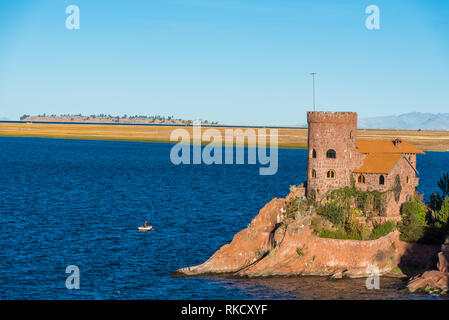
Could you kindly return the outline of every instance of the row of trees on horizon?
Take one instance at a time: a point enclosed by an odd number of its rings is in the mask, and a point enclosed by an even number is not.
[[[34,116],[23,114],[20,118],[21,121],[25,120],[31,117],[48,118],[55,118],[70,117],[72,118],[76,117],[80,118],[84,118],[84,120],[97,119],[95,118],[102,119],[108,119],[114,121],[118,121],[119,119],[142,120],[142,119],[146,120],[159,121],[175,121],[188,122],[192,122],[192,120],[186,120],[178,118],[175,119],[174,116],[150,115],[129,115],[125,114],[122,116],[114,116],[110,114],[106,115],[107,114],[94,114],[87,116],[81,114],[64,114],[58,115],[54,114],[48,115],[45,113]],[[214,124],[218,124],[218,121],[212,121],[204,120],[200,119],[201,122],[206,123]]]

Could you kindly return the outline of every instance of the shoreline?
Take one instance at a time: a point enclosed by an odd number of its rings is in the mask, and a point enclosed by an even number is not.
[[[9,122],[2,121],[0,125],[0,137],[28,137],[64,139],[141,142],[175,144],[179,141],[170,141],[170,134],[177,129],[184,129],[193,136],[191,126],[174,125],[104,124],[41,123]],[[445,152],[449,151],[449,131],[394,130],[358,129],[358,139],[365,140],[382,139],[386,140],[400,138],[413,144],[425,151],[436,151]],[[218,130],[224,138],[225,131],[230,129],[241,130],[274,129],[278,130],[278,147],[284,149],[303,149],[307,148],[308,129],[296,127],[227,126],[221,125],[210,125],[203,128]],[[269,147],[269,132],[267,132],[267,147]],[[207,145],[211,141],[202,141],[202,145]],[[246,138],[244,146],[248,148],[248,143]]]

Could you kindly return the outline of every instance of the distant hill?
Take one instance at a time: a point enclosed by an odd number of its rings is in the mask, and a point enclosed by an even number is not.
[[[124,115],[120,116],[107,115],[103,114],[86,116],[81,114],[47,115],[45,113],[41,115],[32,116],[24,114],[20,118],[21,121],[31,122],[35,121],[42,122],[66,122],[89,123],[109,123],[132,124],[164,124],[187,125],[191,124],[193,120],[176,119],[172,116],[167,117],[158,115],[152,116],[139,115],[131,116]],[[214,125],[219,123],[217,122],[209,122],[208,120],[199,120],[204,124],[210,124]]]
[[[8,121],[9,119],[5,117],[0,117],[0,121]]]
[[[395,116],[389,116],[366,118],[362,118],[358,120],[358,127],[368,129],[403,129],[420,130],[418,129],[427,130],[449,130],[449,113],[442,113],[438,114],[414,112],[412,113],[408,113]]]

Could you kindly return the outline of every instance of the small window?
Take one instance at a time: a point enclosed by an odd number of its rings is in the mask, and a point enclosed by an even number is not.
[[[316,173],[315,169],[312,169],[312,171],[310,171],[310,175],[312,178],[316,178]]]
[[[326,177],[329,179],[334,179],[335,177],[335,171],[333,170],[328,170],[326,174]]]
[[[385,183],[385,178],[382,174],[379,178],[379,183],[380,185],[384,185]]]
[[[359,175],[358,179],[358,183],[363,184],[365,184],[365,180],[366,182],[365,177],[364,175]]]
[[[410,184],[411,180],[409,176],[407,176],[406,180],[407,184]]]
[[[330,159],[335,159],[336,157],[336,151],[332,149],[329,149],[326,154],[326,157]]]
[[[350,131],[350,139],[354,138],[353,137],[353,133],[354,132]]]
[[[316,158],[317,156],[316,150],[314,149],[313,148],[312,154],[312,158]]]

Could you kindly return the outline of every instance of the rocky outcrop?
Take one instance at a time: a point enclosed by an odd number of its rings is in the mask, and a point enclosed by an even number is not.
[[[424,272],[421,276],[413,278],[408,284],[407,287],[411,292],[422,291],[435,291],[433,290],[442,291],[447,291],[449,288],[449,273],[433,270]]]
[[[449,244],[442,244],[441,250],[438,254],[438,261],[437,266],[438,270],[433,270],[424,272],[423,274],[415,277],[410,280],[407,287],[411,292],[421,291],[436,292],[447,292],[449,289]]]
[[[261,209],[259,214],[252,220],[250,226],[236,234],[230,244],[226,244],[211,256],[207,261],[200,265],[180,269],[176,272],[186,275],[195,275],[211,273],[234,273],[239,271],[245,267],[249,266],[257,261],[262,257],[264,253],[270,249],[270,236],[282,219],[282,214],[281,210],[285,204],[285,200],[275,198],[268,203]]]
[[[449,252],[444,252],[442,251],[438,253],[438,262],[437,267],[439,271],[447,273],[449,272]]]
[[[231,273],[236,276],[258,277],[269,276],[314,275],[331,276],[335,278],[348,277],[363,277],[374,273],[386,274],[399,265],[406,263],[426,267],[430,258],[436,251],[435,247],[423,245],[411,244],[400,241],[398,230],[378,239],[369,241],[344,240],[320,238],[314,235],[310,227],[312,216],[307,215],[293,219],[285,219],[283,209],[286,203],[292,198],[291,194],[284,199],[274,199],[264,206],[252,221],[249,227],[236,234],[231,243],[223,246],[202,264],[177,270],[178,275],[195,275],[225,273]]]

